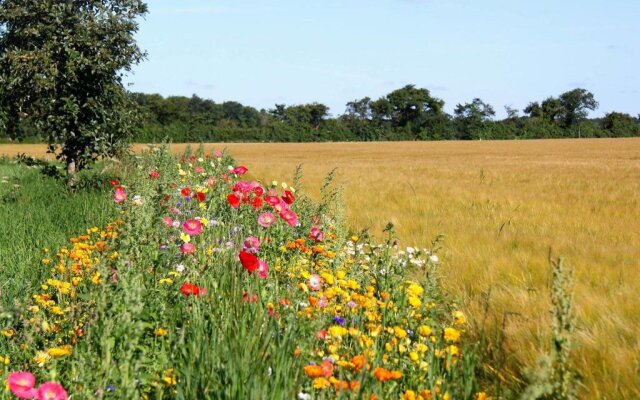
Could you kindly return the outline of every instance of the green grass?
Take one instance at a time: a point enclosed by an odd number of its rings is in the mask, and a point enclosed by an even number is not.
[[[107,194],[108,182],[103,182],[104,189],[84,189],[73,193],[68,190],[64,183],[43,175],[38,167],[29,167],[4,159],[0,161],[0,295],[3,305],[9,305],[18,293],[23,300],[39,285],[50,269],[40,264],[46,247],[53,253],[73,236],[83,234],[90,226],[102,226],[115,217],[115,210]]]

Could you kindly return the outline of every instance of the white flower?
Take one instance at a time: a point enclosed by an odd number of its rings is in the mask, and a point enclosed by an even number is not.
[[[300,400],[307,400],[311,399],[311,395],[307,393],[301,392],[300,391],[297,395],[297,399]]]
[[[434,254],[429,257],[430,261],[434,263],[438,263],[439,262],[439,258],[438,256]]]
[[[135,205],[142,205],[143,201],[141,196],[139,195],[135,195],[132,199],[132,203]]]
[[[182,273],[185,269],[185,268],[184,264],[177,264],[175,268],[178,273]]]

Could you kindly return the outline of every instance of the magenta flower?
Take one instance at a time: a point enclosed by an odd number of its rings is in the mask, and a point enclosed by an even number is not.
[[[200,234],[202,231],[202,225],[200,221],[195,219],[190,219],[186,221],[185,221],[182,226],[185,233],[191,236],[195,236]]]
[[[32,373],[20,371],[21,372],[13,372],[8,375],[7,381],[9,388],[13,394],[17,397],[21,399],[30,399],[34,398],[37,394],[37,392],[34,388],[35,384],[35,377]]]
[[[64,388],[60,384],[53,382],[45,382],[38,387],[37,394],[37,400],[67,400],[68,396]]]
[[[258,238],[254,236],[250,236],[245,239],[243,246],[243,250],[247,252],[254,253],[254,254],[258,252],[260,248],[260,242]]]
[[[244,175],[248,170],[246,167],[242,166],[237,166],[239,167],[235,167],[231,172],[235,174],[236,175]]]
[[[309,236],[310,238],[316,240],[314,241],[319,242],[323,240],[324,238],[324,234],[318,227],[314,226],[311,230]]]
[[[263,227],[266,228],[270,227],[276,220],[275,216],[270,212],[263,212],[258,218],[258,224]]]
[[[114,191],[114,202],[119,203],[126,201],[127,197],[127,195],[123,188],[121,186],[117,186]]]
[[[322,278],[317,274],[313,274],[308,280],[308,285],[311,290],[317,291],[321,289],[322,287]]]
[[[195,245],[192,243],[183,243],[180,247],[180,251],[184,254],[191,254],[195,253]]]

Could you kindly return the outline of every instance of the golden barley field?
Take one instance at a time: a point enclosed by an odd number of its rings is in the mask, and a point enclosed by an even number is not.
[[[577,317],[575,364],[584,375],[583,398],[626,399],[640,398],[640,233],[640,138],[512,141],[276,144],[208,144],[208,148],[227,148],[239,162],[247,166],[254,177],[289,181],[296,166],[303,164],[304,186],[314,195],[328,172],[337,167],[350,224],[355,228],[368,228],[379,237],[386,222],[393,222],[402,245],[427,246],[436,235],[445,234],[442,271],[447,290],[465,307],[473,320],[503,327],[506,334],[501,344],[507,353],[506,365],[533,365],[541,353],[549,348],[550,304],[548,290],[550,275],[548,255],[563,256],[567,265],[574,270],[574,300]],[[22,146],[0,145],[0,153],[12,155],[21,152],[43,155],[44,146]],[[175,152],[181,151],[185,145],[172,145]]]

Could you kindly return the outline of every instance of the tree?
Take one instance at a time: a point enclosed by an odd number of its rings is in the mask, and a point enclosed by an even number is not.
[[[560,95],[559,102],[562,108],[562,120],[565,126],[568,127],[578,123],[588,115],[588,110],[596,110],[599,104],[595,99],[593,94],[585,89],[577,88]]]
[[[454,114],[458,122],[460,131],[460,139],[473,139],[477,138],[479,132],[482,130],[495,114],[493,107],[478,98],[474,98],[471,103],[462,104],[458,104],[454,110]]]
[[[614,112],[607,113],[602,121],[602,129],[609,131],[611,136],[615,137],[636,136],[640,134],[640,124],[630,115],[626,113]]]
[[[67,163],[70,173],[103,156],[114,156],[122,148],[124,141],[137,121],[133,97],[128,95],[122,84],[124,73],[130,71],[132,66],[142,61],[145,55],[135,43],[134,36],[138,29],[137,18],[146,14],[148,6],[140,0],[0,0],[0,83],[4,89],[3,101],[8,113],[8,126],[11,136],[19,134],[20,121],[29,118],[48,139],[50,153],[58,151],[57,157]]]

